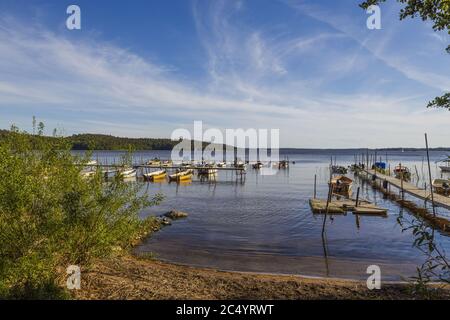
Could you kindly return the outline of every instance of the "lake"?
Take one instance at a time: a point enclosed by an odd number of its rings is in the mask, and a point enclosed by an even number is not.
[[[143,217],[150,215],[160,215],[172,209],[188,212],[189,218],[176,221],[155,234],[136,249],[136,253],[151,252],[160,260],[188,265],[215,268],[223,270],[361,279],[367,279],[366,269],[370,265],[380,265],[383,280],[401,280],[415,275],[417,266],[424,261],[424,254],[413,245],[414,238],[410,230],[403,232],[397,220],[401,213],[406,220],[413,220],[411,214],[383,196],[369,186],[355,179],[354,193],[359,185],[362,189],[361,197],[374,202],[380,206],[388,209],[387,217],[345,215],[328,217],[325,227],[327,233],[322,237],[323,215],[313,215],[308,202],[313,195],[314,175],[317,175],[317,194],[319,198],[327,198],[330,157],[336,157],[337,164],[346,166],[354,162],[354,151],[349,150],[335,151],[316,151],[282,152],[280,158],[288,156],[290,161],[296,161],[286,170],[280,170],[276,175],[262,176],[255,170],[248,168],[245,180],[241,181],[233,172],[220,172],[215,182],[199,180],[196,176],[191,183],[182,185],[174,183],[144,183],[142,191],[150,194],[161,193],[166,197],[161,205],[147,209],[141,213]],[[413,180],[421,188],[428,179],[425,152],[392,152],[379,154],[385,161],[386,157],[392,168],[400,162],[410,168],[414,176]],[[169,158],[170,151],[135,152],[134,157],[136,163],[156,157]],[[94,152],[94,158],[111,163],[120,156],[121,152]],[[445,152],[431,152],[432,175],[439,178],[441,174],[435,162],[444,156]],[[446,251],[450,251],[450,238],[436,231],[436,241]],[[446,210],[438,208],[438,214],[449,217],[450,213]],[[353,174],[349,173],[349,177],[353,179]]]

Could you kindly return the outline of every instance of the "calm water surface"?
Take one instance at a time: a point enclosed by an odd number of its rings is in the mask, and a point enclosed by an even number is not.
[[[354,152],[319,152],[309,153],[289,153],[289,160],[297,162],[287,170],[283,170],[272,176],[262,176],[250,168],[243,183],[232,172],[220,172],[215,183],[201,182],[196,177],[191,184],[181,185],[173,183],[146,183],[142,190],[152,195],[159,192],[165,195],[165,200],[160,206],[150,208],[142,212],[142,216],[160,215],[172,209],[182,210],[190,214],[187,219],[179,220],[157,233],[136,249],[138,253],[153,252],[159,259],[176,263],[230,270],[352,278],[362,279],[367,278],[366,267],[372,264],[380,265],[384,280],[398,280],[415,275],[416,266],[425,261],[422,253],[412,245],[413,237],[410,231],[403,232],[397,220],[402,209],[388,200],[384,200],[381,194],[356,180],[355,191],[358,185],[362,185],[362,197],[389,209],[387,218],[366,216],[357,217],[350,213],[345,216],[334,216],[326,221],[326,239],[321,238],[323,216],[312,214],[308,201],[313,195],[314,174],[318,177],[317,197],[326,198],[329,175],[328,167],[331,155],[336,156],[337,164],[348,165],[354,161]],[[387,158],[392,167],[401,162],[410,168],[414,174],[414,182],[422,187],[428,176],[424,152],[388,153]],[[156,156],[167,158],[170,154],[165,151],[135,153],[135,161],[147,160]],[[440,177],[441,173],[434,162],[446,153],[432,152],[432,176]],[[120,154],[112,152],[98,152],[93,155],[101,161],[108,158],[110,163]],[[450,237],[437,233],[436,238],[445,251],[450,251]],[[438,209],[440,215],[450,216],[449,211]],[[404,210],[404,217],[411,219],[410,214]]]

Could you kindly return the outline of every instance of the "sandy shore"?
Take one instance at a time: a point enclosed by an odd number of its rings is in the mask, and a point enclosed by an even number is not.
[[[98,260],[88,269],[82,269],[81,280],[81,289],[73,292],[74,298],[94,300],[103,299],[152,300],[174,300],[181,299],[204,300],[224,300],[241,299],[248,300],[252,299],[259,300],[299,299],[303,300],[324,299],[418,299],[425,298],[417,294],[411,284],[384,284],[380,290],[368,290],[365,281],[342,280],[323,278],[310,278],[298,276],[218,271],[214,269],[203,268],[172,264],[145,257],[140,257],[126,253],[111,258]],[[433,287],[432,298],[450,299],[450,286]],[[163,225],[160,220],[155,220],[153,225],[149,229],[147,237],[160,230]]]
[[[418,299],[423,298],[413,292],[411,285],[401,284],[389,284],[382,286],[381,290],[368,290],[365,283],[361,281],[326,279],[313,279],[296,276],[268,275],[248,273],[228,272],[169,264],[154,260],[139,258],[128,255],[97,261],[89,270],[82,270],[82,288],[74,294],[77,299],[211,299],[355,299]],[[434,298],[450,299],[450,290],[447,286],[436,290]]]

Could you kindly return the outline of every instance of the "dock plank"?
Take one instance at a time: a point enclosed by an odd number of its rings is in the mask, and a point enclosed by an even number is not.
[[[328,209],[328,214],[345,214],[348,212],[352,212],[355,214],[380,215],[383,216],[387,214],[387,209],[382,208],[378,207],[374,204],[366,203],[357,207],[355,201],[347,200],[333,200],[329,202]],[[310,205],[312,209],[313,213],[323,214],[327,212],[326,207],[327,201],[323,199],[310,199]]]
[[[403,181],[403,191],[417,198],[424,200],[431,201],[431,192],[427,191],[416,186],[408,182]],[[402,183],[400,179],[382,174],[373,170],[363,170],[368,174],[372,175],[376,175],[377,179],[382,180],[386,180],[390,184],[400,189],[402,188]],[[434,193],[434,202],[435,206],[441,207],[450,210],[450,198],[436,193]]]

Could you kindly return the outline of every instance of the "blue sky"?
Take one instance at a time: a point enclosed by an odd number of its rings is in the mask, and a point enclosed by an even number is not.
[[[398,20],[399,5],[393,1],[381,7],[382,30],[370,30],[365,27],[368,14],[358,7],[358,1],[257,0],[197,1],[184,0],[84,1],[48,1],[0,0],[0,127],[7,128],[13,123],[30,131],[32,114],[45,122],[50,133],[55,126],[66,134],[89,132],[135,137],[169,137],[175,128],[192,129],[194,120],[202,120],[206,128],[253,128],[280,129],[280,146],[311,148],[423,146],[423,132],[429,132],[432,146],[450,146],[450,112],[425,109],[428,100],[450,89],[450,58],[444,51],[450,40],[449,34],[433,32],[430,24],[417,19]],[[72,3],[81,7],[82,29],[69,31],[65,26],[66,9]]]

